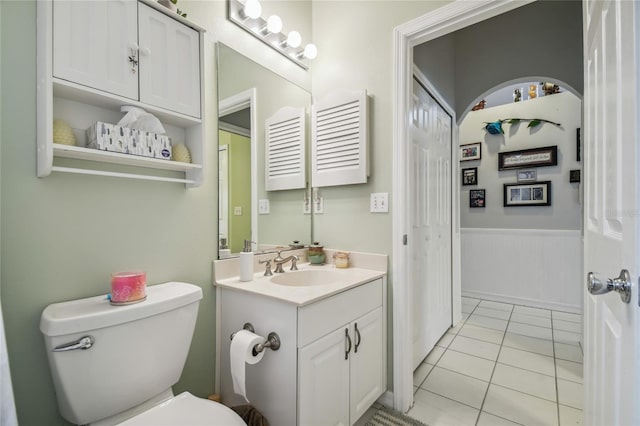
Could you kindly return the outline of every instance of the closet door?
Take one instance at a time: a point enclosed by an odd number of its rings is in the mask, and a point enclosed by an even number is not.
[[[194,117],[200,117],[200,33],[168,16],[140,3],[139,8],[140,71],[140,101],[146,103]]]
[[[54,0],[53,5],[53,73],[54,77],[133,99],[138,99],[138,70],[136,65],[129,60],[130,55],[134,60],[137,56],[137,3],[130,1],[64,1]]]

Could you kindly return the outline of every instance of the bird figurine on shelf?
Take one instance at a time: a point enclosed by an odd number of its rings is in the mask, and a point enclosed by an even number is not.
[[[474,106],[472,107],[472,111],[476,111],[484,109],[486,104],[486,101],[483,99]]]

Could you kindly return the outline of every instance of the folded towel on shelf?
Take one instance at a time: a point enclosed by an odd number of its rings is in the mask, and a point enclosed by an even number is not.
[[[232,410],[236,412],[248,426],[269,426],[269,422],[255,407],[249,404],[245,404],[233,407],[232,406]]]

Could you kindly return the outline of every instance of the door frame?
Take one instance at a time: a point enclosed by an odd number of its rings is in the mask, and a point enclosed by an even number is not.
[[[442,36],[533,2],[535,0],[481,0],[473,2],[455,1],[422,16],[394,28],[393,87],[393,201],[396,212],[393,218],[392,241],[393,323],[393,405],[396,410],[406,412],[413,404],[412,338],[413,334],[413,327],[410,305],[412,291],[411,284],[406,280],[409,276],[408,264],[408,246],[404,244],[404,235],[408,234],[409,214],[406,190],[408,181],[406,156],[408,149],[409,121],[411,86],[413,75],[413,47],[417,45]],[[457,323],[461,317],[459,198],[455,196],[458,190],[457,150],[453,150],[452,155],[452,254],[452,302],[453,322]],[[453,135],[452,150],[458,140],[457,122]],[[433,94],[437,100],[443,101],[434,89]],[[431,90],[436,88],[430,83]]]

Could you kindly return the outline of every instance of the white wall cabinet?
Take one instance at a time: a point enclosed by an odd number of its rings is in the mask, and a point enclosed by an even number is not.
[[[301,306],[235,289],[221,288],[219,301],[221,346],[220,357],[220,389],[224,403],[231,405],[243,403],[243,399],[233,392],[229,354],[230,342],[227,336],[241,328],[246,321],[252,323],[261,336],[275,330],[280,336],[282,345],[278,351],[268,351],[260,363],[247,366],[246,377],[247,395],[253,405],[265,415],[271,424],[294,425],[353,425],[386,390],[386,363],[385,278],[379,278],[316,302]]]
[[[55,171],[185,183],[189,186],[200,186],[203,177],[204,126],[202,114],[204,96],[202,83],[204,30],[151,0],[100,1],[88,2],[61,0],[37,2],[38,30],[38,88],[38,151],[37,174],[41,178]],[[85,129],[99,121],[116,124],[122,116],[120,106],[133,105],[144,109],[160,119],[174,144],[185,143],[191,152],[192,163],[183,163],[86,148]],[[54,144],[52,126],[53,119],[62,119],[69,123],[76,134],[77,144],[73,146]],[[98,166],[87,161],[113,164],[117,166]]]

